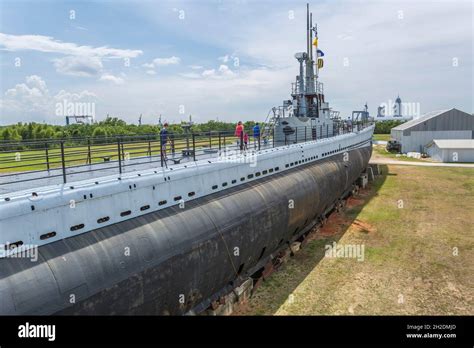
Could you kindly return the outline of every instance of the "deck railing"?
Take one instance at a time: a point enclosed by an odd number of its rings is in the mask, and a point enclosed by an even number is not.
[[[92,177],[101,176],[101,172],[107,171],[109,175],[111,169],[117,173],[122,173],[136,166],[153,163],[160,167],[207,158],[232,152],[242,152],[287,145],[291,143],[301,143],[318,139],[319,129],[308,131],[310,127],[297,127],[292,135],[284,138],[284,142],[276,141],[273,132],[262,137],[249,134],[247,146],[245,142],[243,132],[239,138],[235,136],[233,131],[216,131],[182,134],[167,134],[166,141],[158,134],[89,138],[78,138],[8,142],[0,142],[0,186],[44,179],[54,178],[63,183],[67,183],[72,175],[91,173]],[[361,124],[350,127],[344,124],[335,124],[332,135],[337,135],[358,130],[366,126]]]

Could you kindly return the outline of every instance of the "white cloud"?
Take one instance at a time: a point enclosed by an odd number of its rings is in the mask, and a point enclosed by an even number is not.
[[[74,56],[67,56],[67,57],[55,59],[53,61],[57,72],[67,75],[89,77],[95,76],[99,75],[103,68],[103,65],[101,61],[98,57]]]
[[[48,36],[36,35],[12,35],[0,33],[0,44],[5,50],[10,51],[32,50],[36,51],[61,54],[71,56],[107,57],[122,58],[135,58],[144,53],[140,50],[121,49],[111,48],[105,46],[97,47],[93,47],[85,45],[81,46],[74,43],[69,43],[60,41]]]
[[[9,51],[15,51],[30,50],[49,53],[67,55],[61,58],[56,58],[52,60],[57,72],[66,75],[84,77],[90,77],[101,76],[99,80],[106,81],[110,81],[117,84],[122,84],[125,80],[103,72],[103,68],[102,59],[109,58],[118,58],[127,59],[134,58],[142,54],[141,50],[118,49],[105,46],[98,47],[82,46],[72,43],[63,42],[47,36],[37,35],[12,35],[0,33],[0,48]]]
[[[68,92],[64,90],[62,90],[56,94],[53,98],[57,101],[61,101],[66,100],[70,102],[81,101],[86,99],[89,100],[93,100],[97,99],[97,95],[87,90],[84,90],[78,93],[74,93]]]
[[[97,95],[87,90],[84,90],[78,93],[68,92],[64,90],[59,91],[56,95],[51,95],[44,80],[38,75],[26,76],[24,83],[17,84],[12,88],[7,90],[0,102],[0,107],[2,110],[2,124],[14,123],[20,121],[36,121],[43,120],[55,123],[62,123],[63,119],[59,116],[55,116],[56,107],[57,103],[72,102],[97,101]]]
[[[220,65],[219,69],[218,70],[221,75],[224,76],[230,77],[235,75],[235,73],[226,65]]]
[[[101,81],[105,81],[114,83],[115,84],[122,84],[124,83],[124,79],[120,77],[115,76],[111,74],[103,74],[100,78],[99,80]]]
[[[178,75],[186,78],[193,78],[193,79],[197,78],[201,78],[203,76],[199,74],[194,72],[190,72],[188,73],[181,73]]]
[[[147,70],[146,73],[150,75],[156,75],[156,71],[152,70]]]
[[[205,77],[215,76],[216,72],[216,70],[214,69],[207,69],[209,70],[205,70],[202,72],[202,76]]]
[[[227,63],[229,61],[230,57],[229,55],[223,55],[225,56],[218,57],[218,60],[222,61],[223,63]]]
[[[292,69],[287,69],[286,74],[275,74],[274,70],[265,68],[253,69],[247,69],[243,68],[231,78],[214,77],[204,78],[200,74],[190,76],[174,75],[165,75],[159,79],[142,79],[138,76],[131,76],[127,83],[127,89],[113,85],[106,89],[95,87],[91,91],[100,95],[102,102],[101,107],[106,110],[113,110],[124,119],[132,121],[137,113],[143,113],[144,117],[157,121],[157,115],[162,114],[164,119],[170,122],[176,122],[187,119],[190,113],[196,122],[201,122],[218,117],[220,120],[233,121],[240,119],[251,119],[264,120],[270,108],[288,96],[289,85],[293,75]],[[179,114],[180,106],[184,106],[186,114]],[[104,118],[104,114],[98,114],[98,119]],[[218,69],[214,69],[214,74],[219,74]],[[157,95],[156,91],[161,91]]]
[[[399,91],[403,100],[420,102],[422,112],[456,106],[467,111],[473,108],[472,97],[473,93],[472,76],[473,59],[472,50],[472,6],[470,1],[416,1],[395,0],[391,1],[370,1],[363,4],[354,1],[336,2],[314,2],[311,6],[314,21],[318,23],[319,45],[325,54],[324,65],[320,75],[330,106],[346,115],[359,108],[367,101],[371,112],[375,113],[378,104],[396,96]],[[186,17],[186,25],[180,26],[180,35],[196,43],[217,47],[223,52],[237,52],[242,66],[246,65],[271,67],[274,74],[278,74],[292,82],[299,69],[293,54],[305,49],[305,5],[296,6],[289,1],[281,1],[270,7],[266,2],[253,2],[247,6],[228,3],[216,10],[196,4],[187,9],[194,14]],[[147,2],[143,16],[149,20],[153,20],[169,29],[177,27],[174,18],[156,15],[156,5]],[[279,95],[288,99],[289,85]],[[370,84],[366,88],[361,88],[361,78]],[[459,65],[453,68],[453,58],[458,59]],[[195,30],[205,23],[207,30]],[[220,62],[228,58],[229,53],[220,57]],[[343,65],[345,57],[350,61],[348,66]],[[294,10],[293,16],[289,16],[288,10]],[[217,74],[211,70],[206,75]],[[400,20],[400,10],[404,15]],[[443,85],[443,89],[433,87]],[[272,103],[280,103],[279,98]]]
[[[48,90],[45,82],[42,78],[37,75],[33,75],[26,77],[26,83],[30,86],[34,88],[36,88],[44,93],[48,93]]]
[[[15,111],[22,110],[29,112],[35,110],[43,112],[47,109],[47,99],[49,99],[49,92],[44,81],[38,75],[33,75],[26,77],[25,83],[16,84],[14,88],[9,89],[5,92],[5,96],[2,102],[2,106],[7,110],[11,110]]]
[[[231,78],[236,76],[237,74],[232,71],[227,65],[221,64],[218,69],[212,69],[204,70],[201,75],[202,77],[207,78],[221,79],[222,78]]]
[[[313,17],[318,24],[321,48],[325,53],[325,65],[320,74],[330,106],[347,116],[367,102],[372,113],[378,104],[400,93],[402,100],[420,102],[423,111],[455,106],[472,112],[472,14],[470,2],[453,3],[432,1],[394,1],[360,3],[351,1],[342,3],[322,2],[312,5]],[[193,16],[186,16],[186,21],[179,22],[180,38],[185,37],[196,44],[217,48],[222,52],[237,52],[242,66],[238,69],[233,68],[231,56],[227,58],[227,64],[213,56],[207,58],[215,60],[218,65],[192,71],[156,79],[131,76],[127,78],[127,88],[112,83],[106,88],[100,83],[87,88],[101,97],[105,110],[131,121],[138,112],[155,117],[161,113],[170,121],[180,120],[179,105],[185,105],[187,115],[191,113],[196,120],[204,120],[218,116],[220,120],[264,119],[269,109],[289,98],[290,86],[298,72],[298,66],[293,54],[305,48],[305,6],[294,6],[290,3],[269,6],[263,2],[255,2],[246,6],[226,4],[233,9],[220,12],[218,17],[214,10],[200,4],[187,4]],[[147,21],[156,21],[169,30],[176,30],[176,19],[155,10],[161,5],[150,2],[146,2],[137,7]],[[288,9],[295,9],[295,18],[291,21],[288,16]],[[143,71],[158,69],[153,61]],[[196,30],[203,22],[208,25],[208,30]],[[459,66],[455,68],[452,64],[453,57],[459,58]],[[397,19],[400,8],[404,13],[404,20]],[[228,76],[227,68],[221,68],[219,64],[225,65],[234,76]],[[349,58],[349,66],[343,66],[343,59]],[[263,6],[266,10],[265,17],[261,15]],[[36,91],[30,91],[32,99]],[[225,23],[235,23],[232,27]]]
[[[203,69],[203,66],[199,65],[189,65],[188,67],[194,70],[198,70]]]
[[[146,73],[149,74],[153,74],[156,73],[155,70],[159,67],[172,65],[176,65],[180,64],[181,60],[179,57],[173,56],[172,57],[164,58],[156,58],[151,62],[142,64],[143,68],[147,69]],[[151,73],[151,71],[155,71],[154,72],[155,73]]]
[[[173,56],[172,57],[166,58],[155,58],[153,61],[154,66],[160,66],[175,65],[180,64],[181,59],[179,57]]]

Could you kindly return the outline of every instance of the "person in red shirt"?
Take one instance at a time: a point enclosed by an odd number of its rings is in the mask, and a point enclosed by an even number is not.
[[[243,136],[244,146],[244,150],[248,150],[248,140],[249,138],[248,133],[244,132]]]
[[[235,135],[237,139],[237,146],[238,146],[242,145],[240,143],[241,136],[244,131],[244,127],[241,121],[239,121],[235,129]]]

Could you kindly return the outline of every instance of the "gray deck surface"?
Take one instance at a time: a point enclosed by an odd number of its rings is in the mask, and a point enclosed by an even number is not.
[[[36,188],[41,187],[49,187],[63,184],[63,176],[61,167],[48,170],[16,173],[5,173],[0,175],[0,195],[3,196],[13,192],[18,192],[31,191]],[[66,170],[67,178],[67,184],[71,185],[75,182],[85,180],[115,175],[119,177],[119,162],[116,160],[114,161],[69,167]],[[135,157],[122,162],[122,175],[138,171],[155,168],[161,170],[161,160],[159,155],[150,157],[149,156]],[[195,163],[192,156],[187,157],[177,153],[174,155],[168,154],[168,160],[164,163],[163,167],[174,168],[182,167],[188,163]],[[213,158],[219,158],[219,152],[209,153],[207,149],[200,149],[196,151],[196,162],[207,161]],[[235,146],[226,148],[230,153],[234,154],[239,150]],[[272,148],[271,144],[264,146],[262,143],[261,150]],[[174,164],[173,159],[181,160],[179,164]],[[254,150],[253,146],[249,146],[248,152]]]

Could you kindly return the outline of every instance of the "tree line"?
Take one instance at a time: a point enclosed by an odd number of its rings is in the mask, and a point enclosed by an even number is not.
[[[406,121],[400,120],[387,120],[383,121],[377,121],[375,125],[374,135],[375,134],[390,134],[391,129],[405,122]]]
[[[45,140],[57,139],[61,139],[72,142],[74,138],[98,138],[103,139],[112,138],[116,138],[117,136],[158,135],[162,126],[156,125],[142,125],[128,124],[124,121],[116,117],[108,117],[105,120],[92,124],[55,125],[34,123],[19,123],[0,127],[0,141],[9,142],[19,142]],[[195,124],[191,127],[192,132],[199,133],[213,131],[227,131],[232,132],[235,128],[235,123],[216,121],[212,120],[205,123]],[[404,121],[397,120],[378,121],[376,124],[374,134],[389,134],[391,129],[403,123]],[[170,124],[168,129],[171,134],[180,134],[184,133],[184,129],[181,124]],[[251,129],[255,123],[254,121],[248,121],[244,123],[245,129]]]
[[[105,120],[92,124],[53,125],[47,124],[41,124],[33,122],[27,123],[19,123],[0,127],[0,140],[11,142],[31,141],[57,139],[70,140],[74,138],[102,138],[122,136],[141,135],[158,135],[162,127],[158,125],[142,125],[128,124],[124,121],[115,117],[107,117]],[[191,131],[197,133],[213,131],[233,131],[235,128],[235,123],[222,122],[212,120],[205,123],[193,124]],[[181,124],[170,124],[168,128],[169,132],[175,134],[181,134],[185,132]],[[250,129],[256,123],[252,121],[244,123],[246,129]]]

